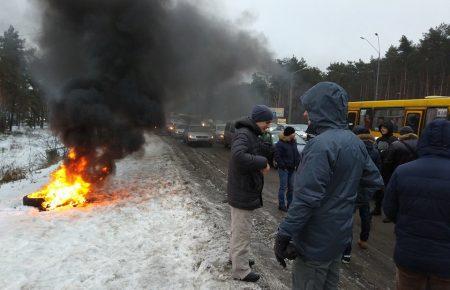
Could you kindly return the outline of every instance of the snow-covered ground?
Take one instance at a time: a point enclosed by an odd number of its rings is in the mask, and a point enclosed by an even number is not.
[[[62,147],[57,138],[53,136],[50,130],[46,128],[42,129],[32,129],[25,127],[13,128],[13,133],[8,135],[0,134],[0,180],[1,180],[3,172],[9,169],[18,168],[23,169],[26,174],[30,174],[35,170],[43,166],[46,162],[46,150]]]
[[[36,209],[20,205],[23,196],[40,188],[48,179],[49,174],[55,167],[40,170],[27,179],[1,185],[0,190],[0,259],[1,263],[0,280],[0,289],[193,289],[254,289],[258,286],[230,280],[227,268],[227,235],[219,232],[205,212],[209,210],[202,200],[202,187],[190,181],[189,173],[179,166],[172,150],[157,136],[149,135],[145,151],[118,162],[116,173],[104,188],[102,198],[86,207],[39,213]]]

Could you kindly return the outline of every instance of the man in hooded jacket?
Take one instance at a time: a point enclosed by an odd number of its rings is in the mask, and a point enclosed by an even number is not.
[[[383,186],[382,179],[378,170],[368,153],[363,142],[349,130],[347,124],[348,96],[344,89],[332,82],[321,82],[314,86],[301,97],[301,101],[317,134],[304,148],[301,164],[296,173],[294,189],[294,198],[285,220],[280,224],[274,247],[276,257],[282,266],[286,267],[285,258],[293,258],[291,251],[292,244],[298,255],[295,260],[293,268],[293,289],[337,289],[339,278],[339,267],[341,263],[341,256],[352,235],[353,215],[358,186],[363,190],[362,194],[370,194]]]
[[[418,159],[399,166],[394,172],[386,189],[386,194],[383,206],[386,216],[395,222],[396,243],[394,253],[394,260],[397,267],[397,290],[450,289],[450,136],[450,121],[442,120],[435,120],[428,125],[420,137],[418,145]]]

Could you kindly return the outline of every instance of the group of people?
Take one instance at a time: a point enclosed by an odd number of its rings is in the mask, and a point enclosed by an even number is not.
[[[295,140],[295,131],[289,127],[285,129],[275,147],[275,161],[280,178],[279,209],[288,213],[279,226],[274,247],[275,257],[282,266],[286,268],[286,259],[293,260],[293,289],[337,289],[341,262],[349,262],[352,242],[353,214],[358,208],[361,219],[361,234],[357,244],[363,249],[367,248],[371,219],[370,200],[375,193],[376,207],[372,213],[376,215],[383,209],[387,219],[396,223],[396,244],[394,258],[397,268],[397,289],[450,289],[450,121],[437,120],[430,123],[422,133],[420,140],[408,126],[401,128],[399,138],[394,137],[389,122],[380,126],[381,137],[376,140],[364,126],[356,127],[353,132],[349,130],[347,122],[348,96],[344,89],[335,83],[321,82],[310,89],[300,98],[310,125],[308,129],[315,137],[309,140],[300,157]],[[232,264],[232,278],[254,283],[261,277],[252,270],[253,261],[249,251],[253,211],[263,206],[262,192],[265,174],[270,170],[270,157],[265,154],[271,149],[258,137],[266,131],[272,122],[273,114],[266,106],[259,105],[254,107],[250,116],[236,123],[236,132],[232,143],[227,192],[231,211],[231,229],[230,260]]]

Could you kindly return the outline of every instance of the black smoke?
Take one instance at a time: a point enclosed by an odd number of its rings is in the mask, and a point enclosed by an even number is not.
[[[261,39],[214,15],[210,15],[192,3],[181,1],[144,0],[35,0],[42,11],[42,35],[39,41],[42,57],[42,65],[37,71],[38,78],[48,94],[51,127],[60,137],[67,147],[72,147],[95,162],[110,163],[140,149],[144,143],[144,130],[164,124],[165,107],[176,108],[191,105],[206,108],[216,105],[209,99],[239,82],[245,74],[270,63],[271,56]],[[236,106],[236,104],[228,104],[222,99],[220,105]]]

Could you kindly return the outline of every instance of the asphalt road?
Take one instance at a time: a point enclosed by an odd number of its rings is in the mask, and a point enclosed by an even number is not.
[[[369,250],[360,250],[356,244],[359,233],[359,216],[355,216],[354,238],[352,257],[350,264],[342,266],[340,282],[340,289],[394,289],[395,266],[393,260],[394,239],[393,224],[384,224],[381,217],[373,217],[372,228],[369,243]],[[262,274],[262,278],[258,284],[264,289],[291,289],[291,265],[286,269],[282,269],[275,260],[273,253],[274,236],[279,223],[284,218],[285,213],[279,211],[277,198],[278,184],[278,175],[274,169],[265,178],[263,194],[264,207],[254,212],[252,244],[252,254],[256,260],[255,271]],[[228,162],[231,152],[218,143],[212,147],[188,146],[181,141],[168,136],[162,136],[163,140],[172,148],[174,153],[180,160],[182,165],[194,175],[199,183],[209,188],[210,195],[206,197],[215,209],[222,212],[224,217],[219,226],[224,228],[224,234],[229,234],[229,208],[225,202],[226,197],[225,193]]]

